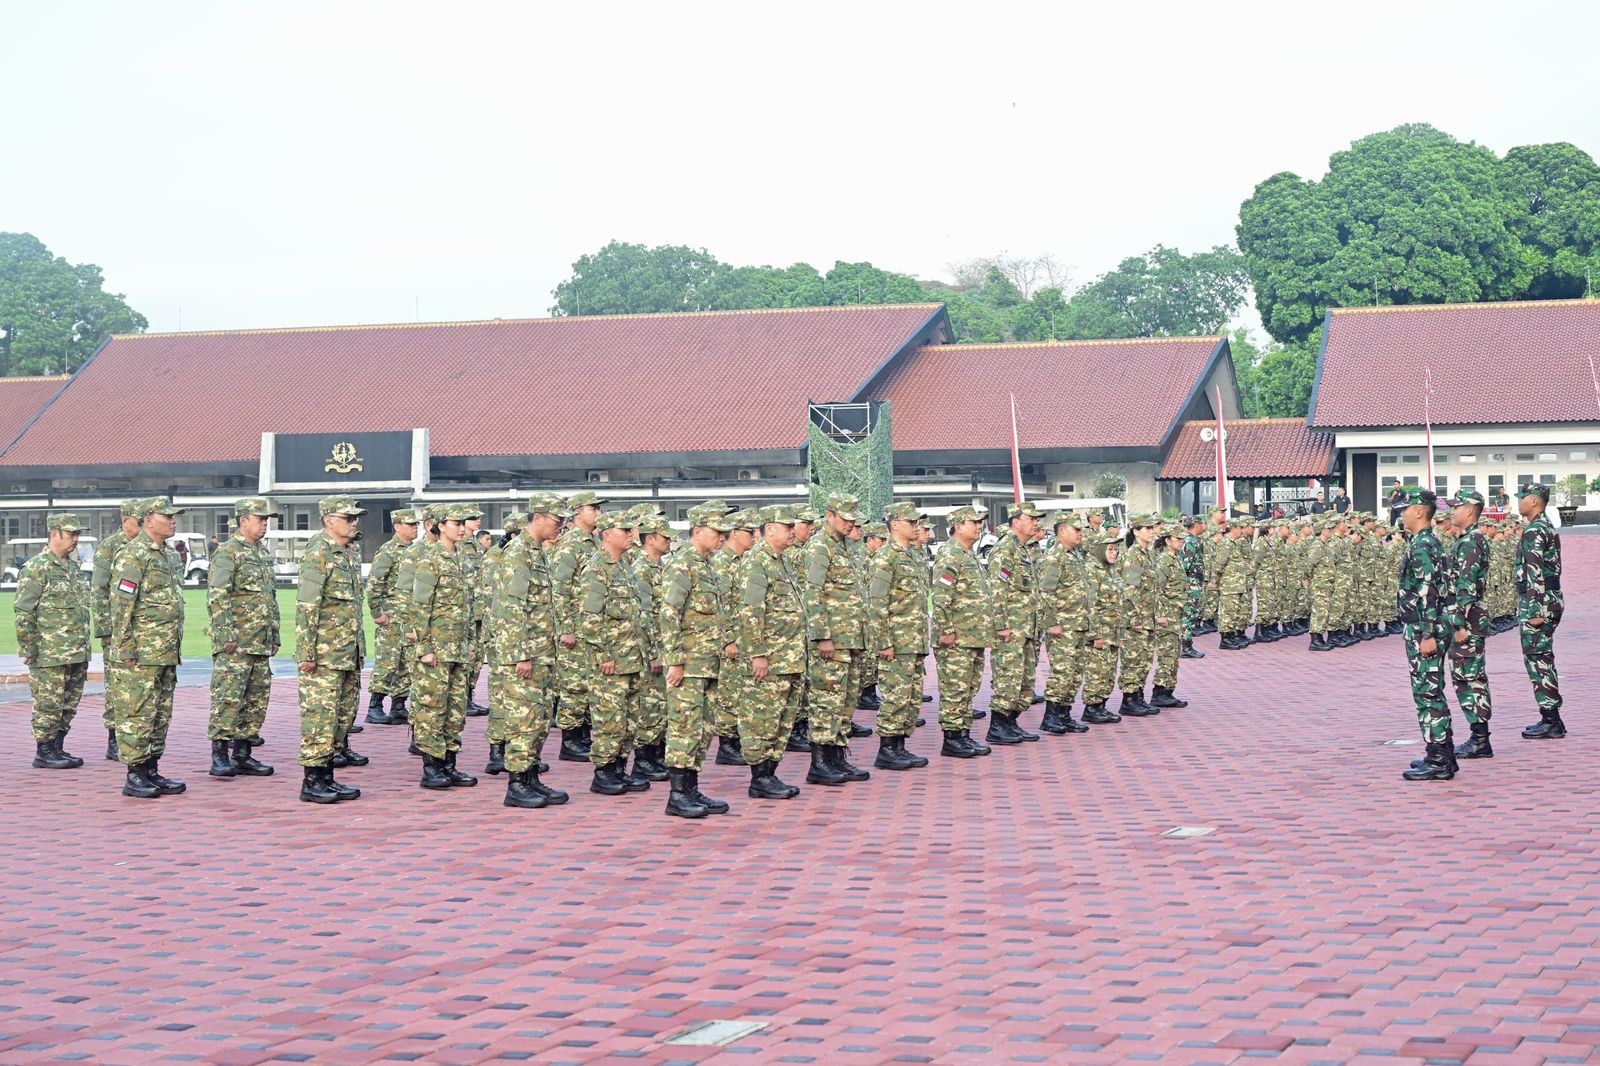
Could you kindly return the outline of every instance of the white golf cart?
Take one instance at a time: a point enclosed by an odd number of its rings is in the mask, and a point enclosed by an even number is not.
[[[33,556],[44,549],[48,542],[47,538],[20,538],[8,542],[4,549],[4,566],[0,570],[0,590],[15,590],[18,584],[21,567]],[[97,538],[89,535],[80,535],[77,547],[80,573],[86,581],[91,578],[93,569],[93,555]]]

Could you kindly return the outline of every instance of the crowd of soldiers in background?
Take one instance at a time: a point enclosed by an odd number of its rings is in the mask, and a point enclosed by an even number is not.
[[[716,499],[693,508],[683,537],[649,504],[611,513],[592,491],[567,497],[536,492],[496,541],[469,503],[393,511],[394,536],[378,550],[365,580],[355,545],[362,509],[347,495],[321,500],[322,530],[309,541],[300,569],[295,622],[304,800],[329,804],[361,795],[332,771],[370,762],[352,749],[364,661],[363,602],[376,625],[367,722],[410,726],[423,789],[473,787],[478,779],[456,767],[466,717],[487,717],[488,774],[508,774],[505,805],[538,809],[570,799],[540,779],[548,733],[560,730],[559,759],[592,764],[591,792],[621,796],[670,780],[667,814],[697,819],[729,808],[699,790],[699,771],[715,740],[717,763],[750,767],[750,798],[790,799],[800,792],[776,775],[785,751],[809,753],[806,783],[836,787],[872,776],[850,762],[848,742],[874,731],[853,721],[857,709],[876,711],[877,769],[906,771],[929,763],[905,745],[920,725],[928,655],[938,666],[940,755],[963,760],[1041,738],[1018,722],[1033,703],[1044,702],[1041,731],[1059,736],[1187,705],[1176,693],[1180,660],[1200,657],[1193,636],[1220,630],[1224,650],[1310,632],[1313,652],[1397,632],[1408,637],[1406,572],[1417,537],[1364,514],[1226,523],[1221,510],[1171,521],[1135,514],[1122,530],[1104,513],[1008,505],[1003,535],[982,560],[975,550],[989,515],[975,506],[948,514],[949,537],[929,564],[930,519],[908,503],[892,503],[870,524],[852,496],[830,495],[823,510],[782,506],[740,511]],[[98,544],[90,589],[75,578],[76,517],[50,515],[50,545],[24,569],[17,606],[18,642],[31,668],[37,767],[81,766],[63,747],[86,677],[91,632],[105,645],[107,756],[127,765],[124,795],[151,799],[186,788],[160,773],[184,628],[180,562],[167,543],[181,509],[159,497],[123,503],[124,531]],[[236,534],[215,552],[209,575],[212,776],[270,776],[258,758],[280,626],[271,563],[260,543],[273,511],[265,498],[238,500]],[[1472,511],[1464,528],[1439,515],[1444,537],[1471,530],[1484,560],[1473,613],[1486,630],[1515,624],[1519,523],[1481,519]],[[971,735],[986,664],[992,690],[984,742]],[[1045,693],[1033,691],[1041,654],[1049,664]],[[489,705],[472,698],[487,664]]]

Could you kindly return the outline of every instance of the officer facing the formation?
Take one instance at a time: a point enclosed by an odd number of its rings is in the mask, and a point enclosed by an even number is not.
[[[1038,532],[1038,520],[1043,514],[1033,503],[1021,502],[1007,505],[1008,529],[988,556],[989,587],[992,595],[996,641],[990,654],[991,698],[991,719],[985,742],[1003,745],[1039,740],[1039,736],[1020,727],[1017,719],[1031,705],[1038,658],[1038,623],[1034,553],[1029,547]]]
[[[374,555],[367,586],[367,605],[375,627],[374,665],[369,683],[370,693],[366,717],[367,722],[380,725],[405,723],[408,719],[406,704],[409,694],[409,658],[404,626],[410,589],[400,586],[403,557],[419,535],[419,514],[415,509],[405,508],[390,513],[393,535]],[[383,703],[385,696],[390,699],[387,712]]]
[[[799,789],[783,782],[776,773],[789,733],[798,714],[807,664],[807,630],[802,594],[795,576],[782,557],[792,543],[796,520],[793,508],[774,505],[760,511],[763,539],[750,552],[742,571],[738,629],[739,653],[748,662],[752,684],[744,693],[738,713],[742,753],[751,770],[750,798],[789,799],[799,794]]]
[[[474,592],[460,554],[470,507],[452,506],[444,509],[437,525],[439,538],[426,540],[415,559],[409,630],[415,638],[411,680],[411,720],[415,745],[424,761],[420,787],[435,790],[476,786],[477,779],[455,767],[468,705],[467,674],[472,658],[472,599]]]
[[[634,732],[639,712],[641,677],[647,666],[642,612],[635,577],[622,559],[631,544],[638,519],[625,511],[602,514],[596,524],[601,546],[587,562],[577,585],[577,610],[576,635],[590,673],[586,686],[591,726],[590,757],[594,767],[591,791],[610,796],[649,789],[651,781],[628,770],[627,759],[634,746]]]
[[[877,661],[880,704],[876,715],[880,749],[873,765],[881,769],[901,771],[927,766],[928,758],[907,752],[906,741],[914,730],[923,692],[929,641],[927,566],[916,536],[920,515],[912,503],[894,503],[883,507],[889,538],[868,560],[867,605],[867,629]]]
[[[973,702],[981,684],[985,654],[996,638],[996,624],[987,573],[972,548],[982,534],[986,509],[964,505],[948,514],[950,537],[942,546],[934,565],[931,593],[931,617],[939,686],[939,723],[944,736],[941,755],[956,758],[970,758],[990,754],[991,748],[972,740]]]
[[[140,532],[140,508],[143,500],[129,499],[120,502],[120,529],[97,543],[94,554],[91,583],[94,636],[101,642],[105,654],[103,663],[106,692],[110,692],[111,680],[115,665],[110,655],[112,614],[112,588],[116,554]],[[109,697],[104,701],[103,724],[107,732],[106,761],[117,761],[119,757],[113,705]]]
[[[806,780],[809,784],[838,785],[870,778],[870,774],[853,766],[848,759],[849,728],[863,684],[866,637],[866,602],[849,540],[864,518],[859,512],[859,501],[851,495],[833,494],[828,497],[823,529],[806,543],[800,568],[810,648],[808,672],[811,764]]]
[[[271,659],[279,647],[280,617],[270,556],[260,544],[274,510],[265,498],[245,498],[235,504],[235,534],[210,555],[207,598],[212,652],[211,707],[208,735],[212,749],[211,777],[271,776],[273,769],[252,757],[252,741],[264,725],[271,689]]]
[[[366,513],[350,495],[324,497],[318,504],[323,528],[309,540],[300,565],[296,607],[295,654],[299,672],[298,691],[301,716],[300,764],[303,768],[302,801],[328,803],[359,798],[360,790],[334,780],[333,769],[367,765],[368,758],[349,749],[348,733],[357,713],[364,646],[360,561],[353,544],[360,517]]]
[[[1540,713],[1540,721],[1524,729],[1522,735],[1529,739],[1563,739],[1567,733],[1560,713],[1562,702],[1552,643],[1564,610],[1560,541],[1547,517],[1548,488],[1541,484],[1529,484],[1518,491],[1519,510],[1526,523],[1516,550],[1514,569],[1521,648],[1527,672]]]
[[[1402,565],[1397,600],[1397,616],[1402,625],[1414,704],[1427,753],[1422,761],[1403,772],[1406,781],[1451,780],[1457,770],[1449,713],[1443,692],[1445,649],[1451,633],[1445,611],[1448,593],[1439,583],[1447,568],[1441,546],[1432,526],[1437,502],[1433,491],[1411,486],[1404,491],[1402,518],[1410,539]]]
[[[32,765],[37,768],[66,769],[81,767],[83,760],[66,752],[63,745],[82,695],[90,660],[91,593],[79,576],[77,549],[81,526],[73,513],[58,513],[47,516],[48,542],[45,549],[26,562],[19,575],[14,609],[17,643],[24,665],[29,668],[29,687],[32,700],[32,728],[37,750]]]
[[[1447,616],[1451,632],[1448,659],[1455,694],[1471,733],[1469,740],[1455,749],[1457,758],[1493,758],[1490,736],[1491,705],[1485,658],[1488,619],[1486,595],[1490,558],[1489,542],[1477,525],[1485,500],[1475,489],[1463,489],[1453,504],[1452,518],[1456,532],[1447,598]]]
[[[176,516],[184,512],[164,496],[143,500],[139,506],[141,531],[117,553],[112,598],[111,648],[107,658],[116,663],[108,681],[107,700],[114,705],[120,760],[128,767],[122,794],[145,799],[184,792],[185,784],[160,775],[159,766],[171,720],[184,617],[180,558],[166,543],[175,531]]]

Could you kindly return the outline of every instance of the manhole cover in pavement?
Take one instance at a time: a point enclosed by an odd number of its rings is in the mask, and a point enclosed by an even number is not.
[[[1205,826],[1178,826],[1164,832],[1162,836],[1178,838],[1199,837],[1210,835],[1215,832],[1215,827]]]
[[[664,1040],[663,1044],[685,1046],[720,1047],[767,1029],[766,1023],[734,1020],[714,1020],[695,1024],[674,1036]]]
[[[1383,742],[1385,746],[1400,746],[1415,745],[1420,743],[1419,738],[1399,738]]]

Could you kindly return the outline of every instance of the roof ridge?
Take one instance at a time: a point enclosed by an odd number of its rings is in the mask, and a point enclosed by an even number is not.
[[[688,318],[698,317],[901,309],[933,309],[942,305],[938,300],[917,303],[836,305],[801,307],[765,308],[579,316],[550,316],[538,318],[506,318],[408,323],[378,323],[317,326],[253,328],[229,330],[177,331],[115,334],[113,339],[126,340],[152,338],[261,335],[378,330],[419,329],[466,326],[512,325],[534,325],[627,319]]]
[[[41,382],[57,382],[69,380],[70,375],[9,375],[0,377],[0,383]]]
[[[1098,345],[1127,345],[1161,343],[1192,343],[1207,342],[1213,344],[1225,338],[1220,334],[1177,337],[1120,338],[1013,342],[1003,342],[968,344],[924,345],[920,350],[957,351],[1042,348]]]
[[[1520,300],[1427,304],[1388,305],[1357,307],[1329,308],[1329,314],[1364,314],[1398,312],[1479,309],[1530,308],[1583,305],[1600,307],[1600,297],[1588,297],[1551,300]]]

